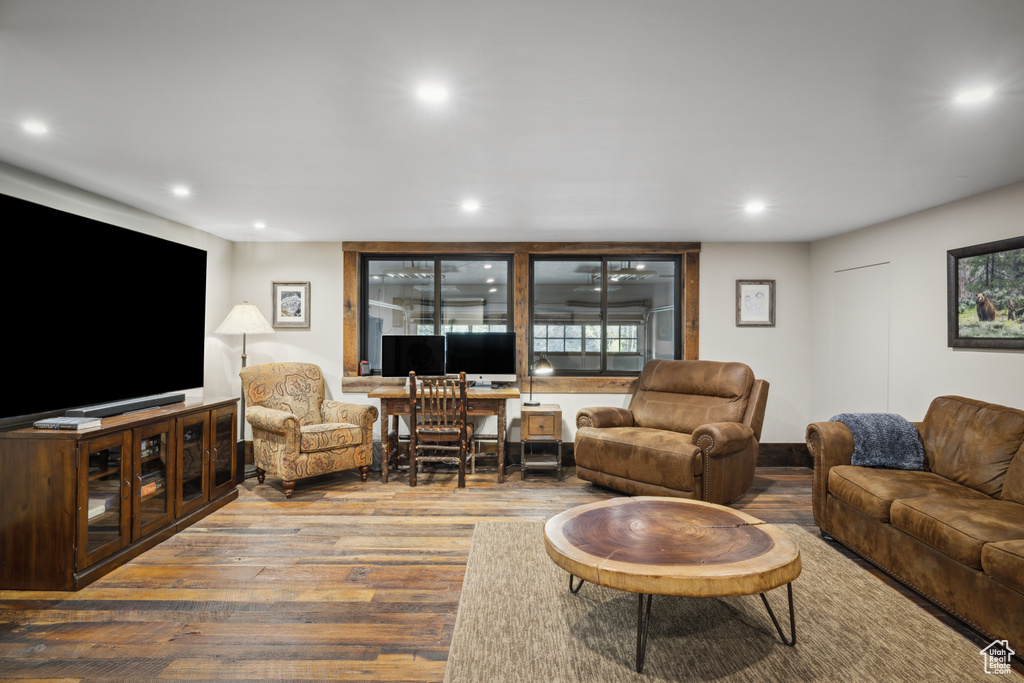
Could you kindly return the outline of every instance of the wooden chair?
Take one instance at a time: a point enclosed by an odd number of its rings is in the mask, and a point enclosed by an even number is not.
[[[425,462],[436,462],[459,465],[458,487],[465,488],[466,459],[473,433],[472,425],[467,421],[467,383],[465,373],[460,373],[459,378],[417,379],[414,371],[410,373],[410,486],[416,486],[419,464]]]

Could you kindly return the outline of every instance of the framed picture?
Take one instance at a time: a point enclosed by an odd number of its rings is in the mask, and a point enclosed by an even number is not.
[[[764,326],[771,327],[775,326],[775,280],[736,280],[736,326]]]
[[[1024,236],[947,251],[947,327],[948,347],[1024,349]]]
[[[276,329],[310,329],[310,282],[273,282],[273,298],[272,305],[273,315],[272,326]]]

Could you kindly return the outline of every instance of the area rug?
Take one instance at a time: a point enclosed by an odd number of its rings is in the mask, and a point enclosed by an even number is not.
[[[472,543],[445,676],[447,683],[485,682],[580,683],[632,681],[947,681],[992,680],[977,647],[940,623],[804,529],[794,525],[780,525],[800,546],[803,572],[793,584],[798,643],[792,649],[781,642],[759,597],[711,598],[654,597],[643,674],[635,672],[637,596],[587,583],[576,596],[568,590],[568,575],[551,561],[543,549],[543,522],[478,522]],[[768,597],[787,634],[789,625],[785,589],[775,589]]]

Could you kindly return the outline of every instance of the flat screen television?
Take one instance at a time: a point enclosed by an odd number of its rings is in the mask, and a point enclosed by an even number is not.
[[[381,339],[381,372],[384,377],[408,377],[411,371],[415,371],[418,376],[443,376],[445,372],[445,337],[441,335],[383,335]]]
[[[467,380],[479,383],[510,383],[516,381],[516,334],[507,332],[488,332],[484,333],[448,333],[446,345],[446,369],[449,375],[466,371]]]
[[[5,391],[0,392],[0,426],[14,425],[80,407],[183,391],[204,386],[207,251],[202,250],[6,195],[0,194],[0,213],[4,226],[4,261],[0,269],[0,282],[7,298],[4,323]]]

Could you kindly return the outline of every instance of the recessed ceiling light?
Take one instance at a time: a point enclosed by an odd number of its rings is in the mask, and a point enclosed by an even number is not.
[[[983,102],[991,98],[994,93],[993,87],[988,86],[983,86],[964,90],[957,93],[954,99],[957,104],[975,104]]]
[[[28,120],[22,123],[23,130],[34,135],[43,135],[49,132],[48,127],[43,123],[37,120]]]
[[[491,293],[497,292],[498,291],[497,288],[490,288],[488,291]]]
[[[266,227],[266,223],[262,221],[258,221],[254,223],[254,228],[259,229],[263,229]]]
[[[441,105],[449,99],[449,92],[446,86],[439,83],[422,83],[417,89],[416,94],[418,99],[425,104],[432,105]]]
[[[494,282],[496,280],[493,278],[488,278],[486,281],[486,283],[490,284]]]
[[[172,187],[172,192],[175,196],[184,197],[191,195],[191,190],[187,187],[182,185]]]
[[[488,263],[483,265],[484,269],[490,269],[492,268],[492,264]]]
[[[461,201],[461,208],[464,212],[469,213],[474,213],[480,210],[481,206],[480,202],[475,199],[469,198]]]
[[[757,214],[761,213],[765,210],[766,206],[764,202],[756,200],[747,203],[744,208],[747,213],[753,214]]]

